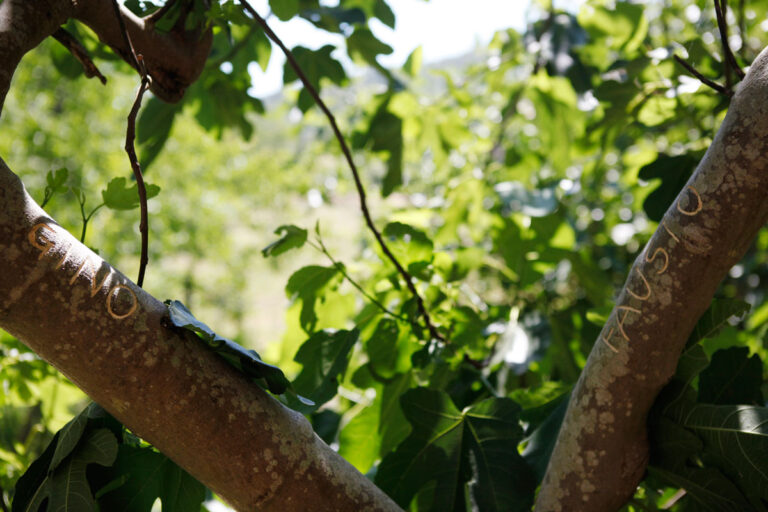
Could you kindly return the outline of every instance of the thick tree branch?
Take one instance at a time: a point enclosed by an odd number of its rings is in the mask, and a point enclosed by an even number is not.
[[[165,327],[166,307],[97,256],[47,216],[25,191],[20,181],[0,159],[0,316],[0,327],[14,335],[58,369],[129,428],[146,439],[239,510],[316,511],[400,510],[390,499],[319,439],[303,416],[288,409],[245,378],[193,337]]]
[[[537,512],[582,510],[615,512],[630,498],[643,475],[648,461],[647,415],[658,393],[674,374],[679,356],[690,333],[731,266],[741,258],[768,217],[768,91],[768,50],[764,50],[756,60],[733,98],[727,115],[715,139],[693,175],[665,215],[658,229],[634,264],[612,314],[596,342],[574,391],[537,502]]]
[[[98,36],[127,62],[133,66],[137,66],[131,47],[144,58],[144,64],[153,81],[150,90],[157,96],[166,101],[173,102],[180,100],[188,86],[196,80],[202,71],[209,53],[212,40],[212,34],[209,28],[201,27],[186,31],[183,26],[177,26],[167,33],[156,31],[151,15],[144,19],[138,17],[125,7],[121,7],[122,19],[131,44],[127,42],[119,22],[119,18],[115,16],[110,0],[79,0],[72,16],[90,27]]]

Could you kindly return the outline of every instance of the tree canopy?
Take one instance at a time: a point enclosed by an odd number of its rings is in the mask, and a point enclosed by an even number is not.
[[[404,510],[530,511],[539,492],[539,510],[557,510],[545,488],[565,472],[602,465],[599,442],[558,467],[553,450],[567,450],[578,407],[591,375],[610,390],[624,375],[599,373],[595,361],[638,359],[659,383],[636,377],[629,405],[601,405],[618,412],[646,402],[635,437],[620,431],[635,465],[621,463],[604,492],[585,477],[579,491],[596,501],[618,489],[602,510],[768,510],[768,427],[765,394],[768,319],[765,215],[761,152],[737,137],[760,139],[762,124],[747,122],[768,107],[758,56],[768,40],[768,4],[714,0],[589,0],[569,11],[554,0],[533,2],[525,31],[504,30],[463,58],[425,65],[417,47],[400,69],[385,68],[377,59],[393,50],[370,29],[375,22],[394,28],[397,16],[384,0],[270,0],[270,12],[256,14],[240,0],[125,1],[122,15],[151,19],[151,29],[192,54],[177,73],[155,71],[164,51],[144,52],[133,66],[153,80],[135,121],[137,161],[147,184],[148,260],[143,289],[168,303],[166,329],[222,358],[241,378],[272,392],[275,410],[287,407],[305,416],[318,436]],[[133,278],[141,268],[140,197],[124,144],[141,76],[131,65],[131,50],[153,47],[136,35],[123,47],[121,33],[88,28],[88,17],[78,13],[21,59],[2,107],[0,155],[49,216],[116,269]],[[0,504],[4,510],[53,510],[78,495],[85,510],[150,510],[158,498],[164,511],[214,510],[205,479],[165,456],[115,419],[115,403],[90,404],[84,393],[12,334],[0,330]],[[299,19],[340,37],[338,46],[291,48],[281,94],[268,98],[252,97],[249,65],[264,68],[281,48],[268,27],[272,19]],[[55,251],[44,227],[30,233],[31,266]],[[112,318],[134,313],[111,287]],[[644,312],[656,322],[640,329],[641,306],[654,292],[660,302]],[[731,184],[743,204],[718,195],[713,181]],[[633,343],[641,333],[653,339],[645,355]],[[109,275],[94,268],[93,297]],[[354,78],[343,65],[348,57],[366,72]],[[87,80],[89,60],[108,81]],[[266,458],[261,471],[288,472]],[[283,437],[311,444],[308,432]],[[1,299],[0,327],[7,311]]]

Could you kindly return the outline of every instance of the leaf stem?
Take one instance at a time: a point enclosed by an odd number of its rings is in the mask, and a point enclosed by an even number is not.
[[[431,337],[442,342],[447,341],[434,325],[421,296],[413,283],[413,278],[392,253],[373,221],[367,203],[366,194],[358,170],[346,141],[339,128],[333,115],[294,57],[292,53],[272,30],[267,23],[246,0],[239,0],[244,9],[254,18],[263,29],[265,33],[281,50],[301,81],[307,91],[327,118],[344,156],[352,173],[359,198],[362,212],[367,226],[375,238],[382,251],[394,266],[404,281],[416,301],[419,312]]]

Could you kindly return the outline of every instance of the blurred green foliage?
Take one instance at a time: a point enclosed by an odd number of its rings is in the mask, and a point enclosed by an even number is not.
[[[335,114],[355,151],[376,220],[388,245],[411,275],[446,343],[431,339],[405,283],[366,231],[353,184],[330,128],[302,87],[287,87],[280,98],[257,99],[249,95],[249,62],[265,67],[274,52],[264,34],[231,2],[215,3],[207,18],[215,33],[209,67],[178,106],[147,100],[138,121],[139,154],[148,180],[162,191],[150,201],[150,262],[145,288],[156,296],[182,299],[200,318],[281,368],[316,406],[292,404],[308,414],[318,434],[408,510],[526,510],[543,474],[568,396],[634,259],[713,138],[729,99],[701,85],[671,58],[677,54],[709,78],[728,84],[712,2],[701,0],[630,1],[588,0],[575,12],[560,11],[549,2],[533,3],[526,32],[500,31],[489,44],[457,62],[424,66],[417,48],[402,69],[384,69],[375,59],[391,50],[368,29],[373,17],[392,27],[396,17],[384,0],[343,0],[333,7],[311,0],[269,2],[279,20],[299,17],[346,40],[343,47],[295,48],[296,57]],[[652,418],[652,459],[648,476],[624,510],[766,510],[765,451],[768,446],[764,383],[768,321],[766,252],[768,235],[762,231],[742,262],[732,269],[682,356],[677,376],[659,399]],[[124,121],[138,80],[82,27],[72,26],[110,80],[107,87],[84,79],[76,61],[49,39],[24,59],[3,110],[0,153],[54,218],[75,233],[88,221],[85,242],[129,275],[138,268],[137,212],[128,198],[130,169],[123,150]],[[15,482],[85,399],[75,388],[11,337],[3,334],[1,348],[0,483],[5,502],[11,500]],[[730,10],[731,45],[746,68],[765,44],[767,5],[748,0]],[[337,57],[340,50],[372,70],[364,79],[351,80]],[[120,464],[166,464],[147,455],[129,455]],[[139,13],[155,9],[153,2],[125,2]],[[286,85],[298,78],[286,67]]]

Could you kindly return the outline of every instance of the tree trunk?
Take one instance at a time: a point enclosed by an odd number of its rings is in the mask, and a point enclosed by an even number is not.
[[[138,435],[147,440],[239,510],[316,511],[400,511],[388,497],[317,437],[305,417],[287,408],[220,359],[192,335],[166,327],[166,307],[98,257],[47,216],[25,191],[19,179],[0,161],[0,326],[20,339]],[[124,57],[129,55],[122,42],[110,0],[2,0],[0,7],[0,109],[20,58],[74,16],[92,27],[102,39]],[[156,82],[152,91],[167,99],[177,99],[200,73],[210,46],[210,33],[154,33],[151,24],[124,11],[128,32]]]
[[[573,393],[537,501],[536,512],[565,511],[611,512],[620,508],[633,494],[645,471],[649,456],[646,423],[648,413],[658,393],[674,374],[679,356],[690,333],[728,271],[744,254],[768,216],[768,50],[764,50],[755,61],[732,101],[727,115],[711,146],[633,266],[612,313],[595,344]]]

